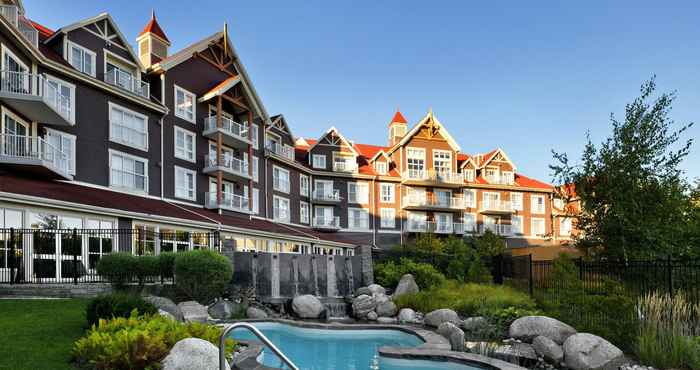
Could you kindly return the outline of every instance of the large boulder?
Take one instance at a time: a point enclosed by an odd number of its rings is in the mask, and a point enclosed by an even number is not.
[[[416,312],[412,309],[408,308],[404,308],[399,311],[398,317],[398,321],[401,323],[415,323],[416,321]]]
[[[378,316],[376,312],[375,311],[371,311],[366,315],[367,320],[372,321],[376,321],[378,320]]]
[[[481,316],[475,317],[470,317],[464,320],[461,325],[462,329],[467,332],[477,332],[489,326],[489,322],[486,318]]]
[[[409,274],[404,274],[401,278],[393,294],[393,298],[406,294],[414,293],[418,293],[420,289],[416,283],[413,275]]]
[[[208,341],[196,338],[187,338],[179,341],[175,344],[168,355],[162,360],[162,370],[204,370],[219,369],[219,351],[218,347]],[[227,362],[224,368],[230,370],[230,367]]]
[[[379,318],[380,317],[392,317],[396,315],[398,310],[398,309],[395,303],[389,300],[388,300],[378,304],[375,310]]]
[[[376,284],[372,284],[368,286],[368,288],[372,294],[373,295],[382,294],[386,294],[386,292],[385,288],[380,285]]]
[[[361,319],[366,317],[368,313],[375,310],[376,306],[376,302],[374,298],[368,295],[361,295],[353,299],[352,305],[352,309],[354,317]]]
[[[247,307],[246,313],[246,317],[252,319],[263,319],[268,318],[268,314],[263,310],[259,308],[250,306],[252,307]]]
[[[147,302],[151,303],[158,309],[166,312],[172,315],[175,319],[179,321],[183,321],[183,315],[178,305],[168,298],[156,296],[144,296],[143,299]]]
[[[567,338],[563,345],[564,361],[567,367],[576,370],[591,370],[604,369],[616,367],[616,363],[624,358],[621,350],[603,338],[587,333],[578,333]]]
[[[390,300],[390,297],[385,294],[381,293],[376,293],[378,294],[373,294],[372,296],[377,304],[378,305],[382,303],[386,302]]]
[[[233,314],[235,309],[235,305],[231,302],[226,300],[219,300],[208,308],[208,312],[211,317],[215,319],[229,319]]]
[[[440,324],[437,329],[437,333],[448,339],[451,345],[453,351],[458,351],[463,352],[465,349],[465,336],[463,331],[456,325],[451,322],[446,321]]]
[[[424,316],[424,321],[425,324],[433,327],[437,327],[441,324],[445,322],[450,322],[456,325],[460,325],[460,320],[457,313],[450,309],[440,309],[430,312]]]
[[[509,328],[509,337],[519,339],[530,343],[536,336],[544,336],[561,345],[571,335],[576,334],[576,330],[572,327],[562,322],[552,318],[544,316],[525,316],[514,321]]]
[[[292,309],[297,316],[301,318],[316,319],[320,317],[324,311],[325,307],[321,301],[316,297],[312,295],[302,295],[294,297],[292,301]]]
[[[538,358],[535,350],[530,344],[514,342],[498,346],[492,350],[491,357],[493,357],[508,362],[519,364],[522,366],[530,367],[538,362]]]
[[[355,295],[356,297],[362,295],[372,295],[372,292],[368,287],[364,286],[359,288],[358,288],[355,293]]]
[[[188,301],[177,304],[182,313],[185,322],[206,322],[209,318],[208,308],[202,305],[195,301]]]
[[[564,358],[563,348],[552,340],[544,336],[539,336],[533,339],[532,345],[537,354],[542,357],[548,362],[552,364],[557,365],[561,363]]]

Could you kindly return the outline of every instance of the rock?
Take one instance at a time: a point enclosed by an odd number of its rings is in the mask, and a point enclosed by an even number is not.
[[[387,301],[377,304],[375,311],[379,318],[380,317],[391,317],[395,316],[398,310],[397,306],[391,301],[387,300]]]
[[[416,312],[412,309],[408,308],[404,308],[399,311],[398,317],[398,321],[401,323],[415,323],[416,321]]]
[[[160,316],[164,317],[177,321],[177,319],[170,313],[161,309],[158,309],[158,312]]]
[[[443,336],[448,339],[451,345],[453,351],[457,351],[462,352],[465,350],[465,339],[464,332],[458,327],[454,324],[446,321],[440,324],[437,329],[437,333]]]
[[[395,298],[401,295],[413,293],[418,293],[420,290],[414,279],[413,275],[409,274],[404,274],[401,278],[394,292],[393,297]]]
[[[196,338],[187,338],[179,341],[175,344],[168,355],[162,360],[162,370],[204,370],[219,369],[219,351],[218,347],[208,341]],[[225,369],[231,369],[227,362]]]
[[[154,305],[157,309],[162,310],[169,313],[179,321],[183,321],[183,315],[179,307],[173,301],[169,299],[164,297],[154,296],[144,296],[143,299],[148,302]]]
[[[209,315],[207,307],[202,305],[195,301],[179,302],[178,306],[182,313],[185,322],[200,322],[204,323],[209,319]]]
[[[376,302],[374,298],[370,296],[366,295],[360,295],[353,300],[352,304],[352,308],[353,314],[356,318],[361,319],[366,317],[369,312],[374,311],[376,306]]]
[[[301,318],[315,319],[319,318],[325,309],[325,307],[321,301],[316,297],[312,295],[302,295],[294,297],[292,301],[292,309],[297,316]]]
[[[372,311],[367,314],[367,320],[372,321],[376,321],[378,318],[378,316],[376,312],[374,311]]]
[[[562,322],[552,318],[544,316],[525,316],[514,321],[509,328],[509,336],[513,338],[519,339],[530,343],[534,338],[541,335],[546,337],[561,345],[571,335],[576,334],[576,330],[570,326]]]
[[[386,289],[381,286],[377,284],[372,284],[368,286],[368,288],[372,294],[373,295],[382,294],[386,294]]]
[[[390,301],[390,297],[385,294],[381,293],[376,293],[378,294],[374,294],[373,297],[374,298],[376,303],[378,304]]]
[[[459,318],[456,312],[450,309],[438,309],[426,314],[424,318],[425,324],[430,326],[437,327],[444,322],[450,322],[456,325],[460,324]]]
[[[539,336],[533,339],[532,345],[538,355],[544,358],[548,362],[552,364],[557,365],[561,363],[564,357],[563,350],[561,346],[556,343],[552,340],[544,336]]]
[[[622,351],[618,348],[603,338],[587,333],[578,333],[567,338],[563,345],[564,359],[567,367],[576,370],[593,370],[607,368],[611,368],[611,365],[620,360],[624,359]]]
[[[372,294],[371,290],[368,287],[364,286],[366,287],[361,287],[356,290],[355,295],[356,297],[362,295],[367,295],[371,296]]]
[[[538,361],[538,357],[534,349],[531,344],[514,342],[512,343],[499,346],[494,349],[491,357],[497,358],[509,362],[519,364],[523,366],[536,364]]]
[[[246,315],[248,318],[255,319],[261,319],[268,318],[268,314],[263,310],[255,307],[248,307],[246,311]]]
[[[232,302],[224,300],[220,300],[215,303],[209,307],[208,312],[211,317],[215,319],[227,319],[231,317],[234,312],[234,305]]]
[[[377,321],[379,324],[388,324],[386,325],[392,324],[396,324],[397,322],[396,318],[386,317],[379,317],[378,316]]]
[[[478,331],[488,326],[489,324],[488,320],[484,317],[479,316],[477,317],[471,317],[466,319],[462,322],[461,327],[467,332],[473,332]]]

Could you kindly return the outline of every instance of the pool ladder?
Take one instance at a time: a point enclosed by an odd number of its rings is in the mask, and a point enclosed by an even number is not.
[[[228,335],[231,331],[237,328],[244,328],[250,331],[268,347],[292,370],[299,370],[299,368],[280,351],[266,336],[251,324],[243,322],[235,323],[225,328],[220,338],[219,345],[219,362],[220,370],[226,370],[225,346],[225,342]]]

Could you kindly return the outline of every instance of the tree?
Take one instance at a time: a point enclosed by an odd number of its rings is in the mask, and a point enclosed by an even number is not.
[[[588,133],[580,164],[572,166],[566,153],[552,152],[556,164],[550,165],[556,183],[574,184],[576,196],[581,203],[582,212],[573,215],[580,233],[576,238],[577,247],[594,257],[623,259],[655,257],[669,255],[686,255],[688,250],[687,232],[689,199],[687,182],[678,166],[690,151],[692,139],[682,140],[683,134],[693,123],[677,126],[669,116],[675,93],[664,93],[653,99],[653,94],[656,88],[655,77],[641,86],[641,95],[625,107],[624,121],[620,121],[611,113],[612,134],[598,146],[593,143]]]

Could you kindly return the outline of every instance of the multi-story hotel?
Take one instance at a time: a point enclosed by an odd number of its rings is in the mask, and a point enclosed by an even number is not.
[[[490,230],[505,237],[512,248],[556,245],[570,233],[570,225],[555,219],[552,211],[553,187],[518,173],[516,165],[502,149],[468,156],[431,112],[411,127],[398,111],[388,126],[387,146],[359,144],[345,138],[337,128],[330,128],[317,139],[295,138],[283,115],[269,115],[224,28],[179,51],[170,50],[170,41],[153,14],[132,47],[110,15],[105,13],[51,30],[31,20],[19,0],[2,0],[0,7],[1,72],[0,77],[0,228],[128,229],[154,231],[144,253],[191,248],[210,242],[192,237],[197,232],[219,231],[222,239],[242,250],[300,253],[351,254],[357,245],[388,247],[406,241],[418,233],[467,235]],[[85,242],[81,256],[102,254],[113,250]],[[0,270],[7,261],[8,250],[0,240]],[[39,253],[24,239],[25,256]],[[61,256],[61,238],[56,239],[55,256]],[[117,244],[122,251],[134,248],[124,241]]]

